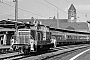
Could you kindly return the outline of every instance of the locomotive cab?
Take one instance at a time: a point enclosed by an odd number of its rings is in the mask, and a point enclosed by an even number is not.
[[[35,38],[34,40],[35,36],[33,35],[31,35],[35,33],[35,31],[30,30],[32,29],[27,29],[25,28],[23,29],[18,29],[18,33],[17,36],[14,36],[15,37],[14,41],[14,45],[13,43],[12,47],[14,51],[18,51],[27,52],[27,53],[31,51],[35,51],[34,45],[35,43]],[[17,40],[16,38],[17,37]]]

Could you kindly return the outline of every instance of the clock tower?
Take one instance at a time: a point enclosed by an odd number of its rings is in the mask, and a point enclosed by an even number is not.
[[[71,22],[76,22],[76,10],[73,4],[71,4],[70,8],[68,10],[68,21]]]

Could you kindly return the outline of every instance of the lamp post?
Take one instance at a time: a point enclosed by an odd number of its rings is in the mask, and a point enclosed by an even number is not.
[[[13,0],[14,3],[15,1],[15,22],[16,20],[15,25],[15,30],[16,28],[15,32],[16,36],[16,41],[17,39],[17,28],[18,30],[17,26],[18,14],[18,0]]]
[[[58,8],[57,11],[57,28],[59,28],[59,17]]]

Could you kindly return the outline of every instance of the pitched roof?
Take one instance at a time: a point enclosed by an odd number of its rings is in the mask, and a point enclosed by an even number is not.
[[[75,30],[73,27],[70,26],[65,29]]]
[[[63,23],[68,22],[68,19],[58,19],[59,21],[59,23]]]
[[[57,19],[37,19],[37,20],[42,22],[42,24],[46,25],[57,28]],[[58,19],[59,21],[59,23],[63,23],[68,22],[67,19]]]
[[[33,23],[34,19],[18,19],[19,22],[25,22],[23,23],[29,22]],[[15,19],[9,19],[7,20],[15,21]]]
[[[36,19],[36,20],[41,22],[42,24],[53,27],[57,28],[57,19]],[[18,19],[18,21],[23,22],[27,23],[25,22],[31,22],[32,25],[34,21],[34,19]],[[59,20],[59,24],[60,23],[68,22],[68,19],[58,19]],[[14,19],[10,19],[8,20],[13,20],[14,22]]]
[[[76,30],[88,30],[89,28],[88,29],[88,24],[84,22],[68,22],[68,19],[58,19],[59,21],[59,28],[65,29]],[[39,21],[44,25],[52,27],[57,28],[57,19],[37,19],[35,20]],[[33,23],[34,21],[34,19],[18,19],[18,21],[26,22],[30,22]],[[13,18],[13,20],[14,20],[14,19]]]
[[[68,11],[71,10],[76,10],[73,4],[71,4],[70,9],[69,7]]]
[[[87,23],[83,22],[68,22],[66,23],[60,23],[59,26],[60,28],[65,29],[72,29],[75,30],[73,29],[78,30],[89,30],[88,25]]]
[[[41,21],[41,23],[47,26],[54,27],[56,28],[57,26],[57,21],[53,19],[38,19],[36,20]]]
[[[5,28],[0,28],[0,31],[15,31],[15,29]]]

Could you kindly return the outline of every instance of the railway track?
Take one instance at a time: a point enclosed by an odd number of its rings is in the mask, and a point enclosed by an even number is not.
[[[68,49],[66,49],[62,51],[53,52],[50,54],[48,55],[47,53],[47,56],[43,56],[36,60],[49,60],[49,59],[54,57],[61,56],[62,54],[62,58],[65,54],[67,57],[67,55],[72,53],[80,49],[87,48],[89,47],[82,46],[80,47],[77,48],[77,47],[73,49],[71,48],[67,50]]]
[[[13,58],[21,56],[23,56],[23,54],[18,54],[18,52],[16,52],[12,53],[4,54],[0,55],[0,60],[5,60],[8,59],[6,60]]]
[[[12,53],[14,52],[10,51],[10,46],[0,46],[0,55],[3,54]]]
[[[73,46],[68,46],[58,47],[51,49],[47,51],[40,52],[36,53],[31,53],[30,55],[18,54],[18,52],[13,53],[15,52],[11,53],[1,54],[0,56],[0,60],[16,60],[23,59],[32,58],[30,59],[37,57],[39,57],[36,59],[40,58],[38,59],[47,59],[57,55],[59,55],[54,53],[58,51],[61,52],[62,50],[65,51],[63,50],[70,48],[68,47],[72,48],[77,46],[71,45]],[[42,56],[46,54],[51,54],[45,58],[45,57]],[[82,46],[81,44],[80,46]],[[78,45],[78,47],[79,47],[79,46]],[[54,56],[51,56],[52,55]]]
[[[43,54],[38,55],[29,57],[22,59],[23,60],[43,60],[51,58],[55,56],[56,56],[66,53],[70,53],[78,49],[86,48],[88,45],[86,46],[82,46],[82,44],[80,48],[80,46],[74,48],[74,47],[66,49],[62,49],[62,51],[60,46],[60,50],[58,46],[58,50],[53,50],[55,51],[50,50],[50,51]]]
[[[13,51],[0,51],[0,55],[3,54],[14,53]]]
[[[36,56],[47,53],[54,52],[58,50],[54,50],[50,49],[51,50],[41,52],[33,53],[29,54],[31,55],[18,54],[18,51],[17,54],[13,53],[8,54],[4,55],[6,54],[3,55],[2,53],[3,57],[1,55],[0,60],[17,60],[29,57]]]
[[[0,55],[5,54],[14,53],[14,51],[12,51],[9,49],[0,49]]]

